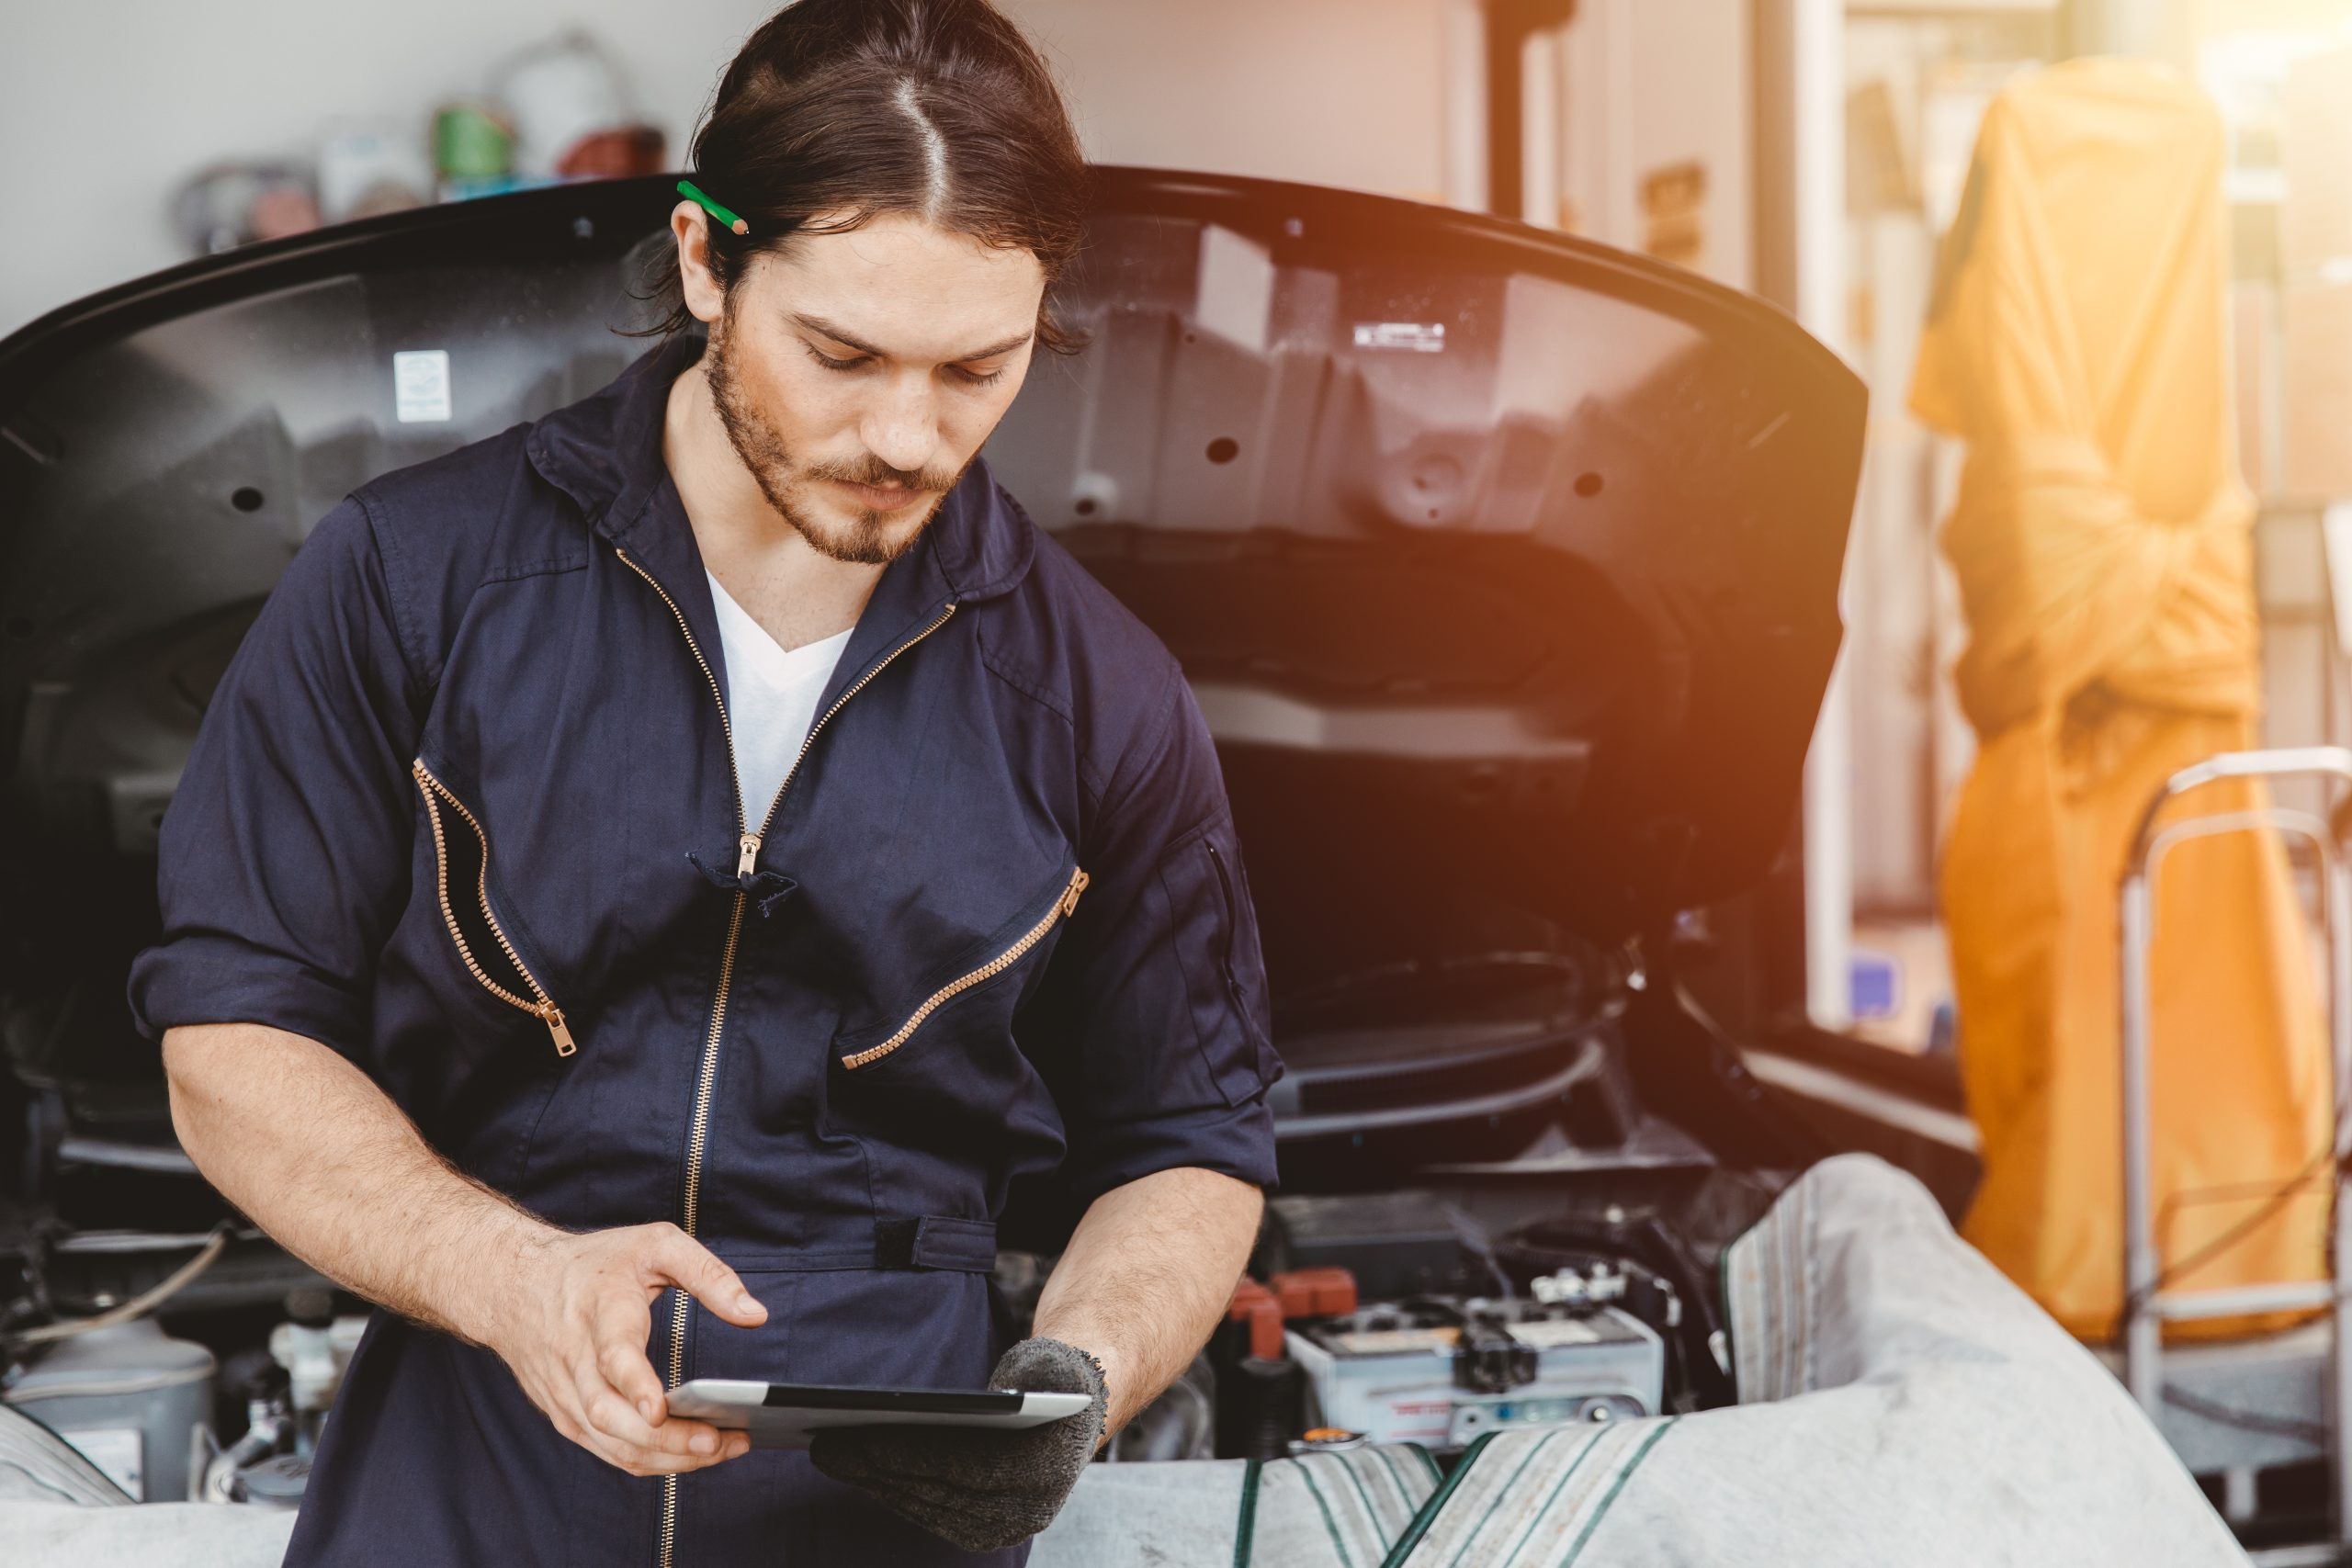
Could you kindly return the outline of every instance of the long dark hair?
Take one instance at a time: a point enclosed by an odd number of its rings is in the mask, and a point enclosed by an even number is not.
[[[1088,166],[1048,67],[1014,25],[986,0],[798,0],[775,13],[750,37],[725,71],[708,117],[693,139],[691,181],[747,222],[747,236],[709,220],[709,265],[723,288],[731,289],[754,255],[784,247],[796,233],[848,230],[885,213],[907,212],[988,244],[1025,248],[1042,264],[1049,287],[1073,258],[1083,232]],[[672,337],[695,321],[684,301],[675,241],[665,230],[640,247],[649,298],[667,315],[624,335]],[[1071,353],[1081,344],[1041,307],[1036,341],[1050,352]]]

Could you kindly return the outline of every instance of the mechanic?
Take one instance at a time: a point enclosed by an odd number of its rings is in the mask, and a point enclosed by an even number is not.
[[[978,455],[1042,348],[1067,347],[1045,300],[1081,236],[1085,164],[1048,73],[1016,29],[981,0],[802,0],[757,29],[726,72],[662,246],[670,333],[603,389],[542,418],[368,482],[330,510],[295,556],[213,695],[161,834],[162,936],[135,963],[129,995],[140,1029],[161,1043],[180,1138],[218,1189],[297,1257],[377,1304],[324,1428],[288,1560],[306,1563],[1018,1563],[1101,1443],[1188,1365],[1228,1299],[1275,1171],[1266,1088],[1278,1075],[1246,877],[1211,738],[1175,660],[995,483]],[[1089,1414],[1023,1433],[863,1427],[786,1453],[665,1412],[664,1389],[692,1378],[1086,1392]],[[990,1275],[1009,1185],[1048,1180],[1079,1218],[1020,1343]]]

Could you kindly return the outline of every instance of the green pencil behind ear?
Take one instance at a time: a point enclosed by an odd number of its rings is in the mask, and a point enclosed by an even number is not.
[[[701,206],[711,215],[739,235],[748,235],[748,226],[744,220],[714,200],[688,181],[680,180],[676,187],[680,192]]]

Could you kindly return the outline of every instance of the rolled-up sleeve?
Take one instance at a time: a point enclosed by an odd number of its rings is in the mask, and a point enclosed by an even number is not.
[[[320,1041],[368,1069],[373,974],[379,953],[407,897],[414,820],[408,792],[417,688],[401,644],[392,593],[366,504],[353,494],[325,515],[300,547],[233,656],[210,700],[159,834],[160,939],[134,959],[127,996],[137,1028],[152,1041],[175,1024],[243,1021],[274,1026]]]
[[[1044,981],[1056,1043],[1053,1080],[1069,1141],[1061,1179],[1080,1205],[1115,1187],[1163,1169],[1197,1166],[1271,1189],[1276,1179],[1274,1138],[1265,1089],[1280,1077],[1257,923],[1214,743],[1188,683],[1171,671],[1159,722],[1114,772],[1079,854],[1090,884]]]

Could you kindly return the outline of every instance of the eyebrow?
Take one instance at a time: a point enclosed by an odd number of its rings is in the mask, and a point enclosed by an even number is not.
[[[888,352],[861,339],[822,318],[796,313],[792,319],[801,326],[865,354],[883,358],[892,357]],[[951,361],[958,363],[984,359],[1010,352],[1027,343],[1034,334],[1029,331],[1008,339],[954,357]]]

